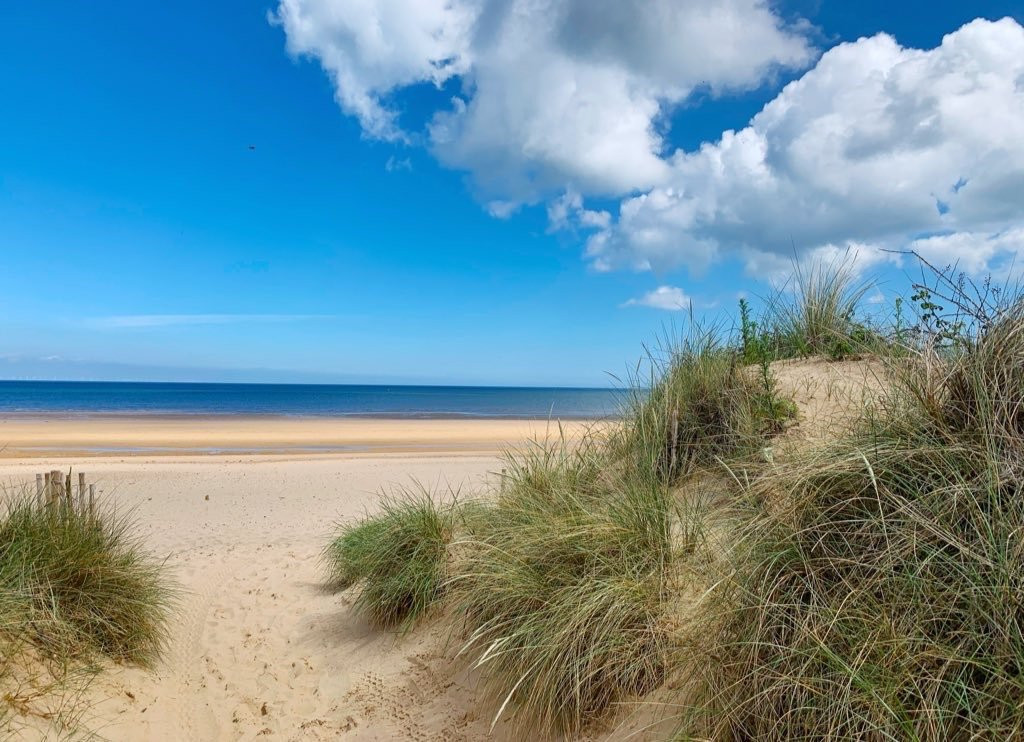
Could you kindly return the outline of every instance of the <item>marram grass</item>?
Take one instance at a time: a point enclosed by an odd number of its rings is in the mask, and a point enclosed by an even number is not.
[[[87,515],[64,505],[39,506],[28,493],[6,491],[0,515],[0,733],[14,733],[27,714],[49,719],[53,733],[72,734],[84,709],[82,691],[96,671],[98,658],[152,666],[165,645],[168,621],[176,590],[165,576],[162,564],[149,557],[133,533],[133,521],[105,508]]]
[[[616,701],[653,690],[664,677],[670,649],[664,606],[674,554],[673,522],[678,518],[671,492],[656,472],[622,477],[594,465],[607,460],[595,442],[561,440],[510,456],[504,487],[496,502],[472,521],[472,528],[461,543],[464,552],[453,580],[454,601],[468,635],[462,651],[481,671],[500,714],[513,714],[522,728],[573,733],[605,712]]]
[[[993,323],[961,337],[953,350],[938,354],[925,346],[895,362],[888,398],[847,437],[820,451],[807,451],[773,469],[751,486],[758,500],[776,504],[753,515],[735,545],[734,574],[704,610],[700,690],[681,733],[715,739],[1015,739],[1024,735],[1024,495],[1020,454],[1024,438],[1019,410],[1024,402],[1024,377],[1018,368],[1024,349],[1017,304]]]
[[[342,526],[339,534],[326,549],[325,558],[330,581],[339,588],[355,587],[355,608],[380,626],[409,628],[443,594],[448,573],[447,549],[453,534],[455,511],[453,504],[440,502],[427,491],[421,488],[413,490],[402,490],[381,500],[381,512]]]
[[[757,460],[784,407],[766,366],[743,366],[736,348],[699,334],[669,357],[610,434],[538,445],[510,456],[499,492],[460,514],[421,497],[387,504],[383,514],[347,528],[334,546],[336,579],[360,584],[359,605],[386,624],[404,623],[443,597],[466,631],[461,653],[480,669],[496,714],[513,715],[528,735],[575,735],[623,701],[642,697],[670,678],[684,677],[677,697],[680,739],[847,740],[1013,739],[1024,736],[1024,369],[1024,312],[1013,302],[990,322],[979,320],[942,348],[920,343],[893,353],[887,395],[843,436],[821,447],[789,448],[775,461]],[[845,277],[810,281],[785,332],[801,351],[837,355],[831,342],[849,335],[858,292]],[[726,524],[714,533],[722,552],[713,559],[684,491],[714,468],[733,475],[704,522]]]
[[[696,327],[677,342],[671,344],[666,360],[651,359],[652,376],[645,385],[634,379],[635,392],[626,399],[624,420],[612,435],[610,445],[613,457],[622,459],[623,465],[639,472],[657,471],[667,482],[686,476],[701,468],[715,465],[722,460],[746,456],[759,450],[767,436],[781,430],[786,420],[796,414],[793,405],[779,396],[769,369],[743,365],[741,353],[722,342],[719,330]]]
[[[149,557],[133,533],[133,522],[105,508],[91,516],[62,505],[38,507],[30,498],[17,496],[7,504],[7,511],[0,516],[0,593],[14,597],[5,611],[23,625],[23,631],[40,650],[63,658],[95,652],[116,660],[150,664],[163,648],[173,590],[164,577],[161,564]]]

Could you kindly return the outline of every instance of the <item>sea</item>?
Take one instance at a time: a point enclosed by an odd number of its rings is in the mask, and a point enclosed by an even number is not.
[[[0,416],[39,415],[81,416],[134,415],[238,415],[421,419],[539,419],[586,420],[616,417],[625,398],[621,390],[592,388],[295,384],[110,382],[31,381],[0,381]]]

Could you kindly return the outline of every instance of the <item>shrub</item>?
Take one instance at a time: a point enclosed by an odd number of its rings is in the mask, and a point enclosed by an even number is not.
[[[383,500],[381,513],[342,527],[339,535],[327,548],[325,555],[330,579],[339,587],[357,586],[355,607],[379,625],[409,627],[443,594],[448,573],[447,547],[451,540],[454,526],[454,505],[436,503],[428,491],[420,489],[415,491],[403,490]]]

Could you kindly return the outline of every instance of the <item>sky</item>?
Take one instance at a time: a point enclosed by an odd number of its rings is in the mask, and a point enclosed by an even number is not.
[[[911,249],[977,276],[1011,274],[1024,234],[1024,2],[790,0],[281,0],[277,2],[40,2],[0,6],[0,378],[606,386],[627,371],[657,338],[684,330],[693,317],[730,317],[740,296],[764,297],[796,261],[855,259],[858,271],[880,282],[869,298],[878,304],[903,288],[916,267],[891,251]]]

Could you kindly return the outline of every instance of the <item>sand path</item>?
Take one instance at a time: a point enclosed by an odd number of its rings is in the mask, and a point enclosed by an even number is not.
[[[110,740],[241,740],[269,738],[287,740],[481,739],[487,736],[490,720],[474,710],[474,682],[451,661],[445,630],[429,626],[402,639],[370,627],[351,612],[345,597],[323,591],[318,556],[336,521],[375,507],[379,487],[416,479],[427,484],[475,489],[500,463],[494,455],[400,456],[318,456],[92,458],[83,469],[102,487],[104,497],[136,512],[143,538],[154,554],[167,555],[168,567],[183,589],[172,625],[168,652],[152,672],[134,668],[112,668],[93,685],[89,695],[97,704],[84,721],[84,727]],[[0,477],[5,481],[29,479],[34,471],[82,463],[66,460],[3,462]]]

